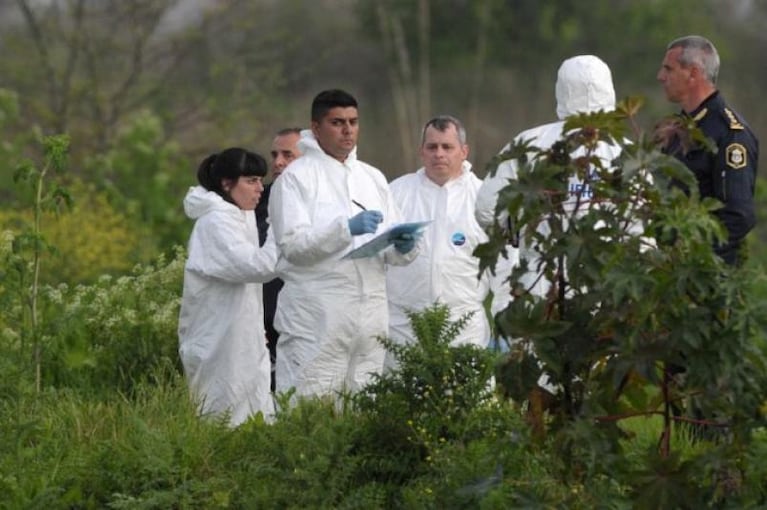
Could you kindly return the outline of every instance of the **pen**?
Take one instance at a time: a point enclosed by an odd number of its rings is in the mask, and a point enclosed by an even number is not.
[[[367,208],[357,201],[353,199],[352,198],[352,203],[360,208],[364,211],[367,211]]]

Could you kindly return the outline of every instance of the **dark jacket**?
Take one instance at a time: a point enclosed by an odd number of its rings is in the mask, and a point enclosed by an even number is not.
[[[277,278],[263,285],[263,293],[264,325],[271,356],[274,360],[276,344],[279,334],[274,328],[273,323],[276,310],[278,294],[284,283],[281,279]],[[260,200],[255,210],[259,235],[259,243],[262,247],[267,237],[268,225],[268,205],[272,184],[268,184],[265,188]]]
[[[701,198],[711,197],[723,202],[723,207],[714,212],[727,229],[728,241],[714,248],[727,264],[737,264],[739,249],[745,237],[755,224],[754,193],[758,161],[758,141],[749,126],[738,113],[728,108],[721,94],[717,91],[706,99],[696,110],[687,115],[693,119],[703,134],[713,141],[718,151],[711,152],[698,143],[685,153],[678,138],[672,141],[665,151],[683,162],[694,174],[698,182]]]

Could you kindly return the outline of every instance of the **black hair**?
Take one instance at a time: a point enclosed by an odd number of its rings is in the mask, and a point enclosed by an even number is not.
[[[240,176],[259,176],[263,177],[267,174],[268,168],[266,160],[258,154],[241,148],[229,148],[221,152],[209,155],[200,163],[197,173],[198,182],[209,191],[215,192],[231,203],[231,199],[228,192],[223,190],[223,180],[237,181]]]
[[[338,107],[351,107],[358,108],[357,100],[350,94],[340,89],[331,89],[319,93],[313,100],[311,108],[311,121],[320,122],[330,109]]]

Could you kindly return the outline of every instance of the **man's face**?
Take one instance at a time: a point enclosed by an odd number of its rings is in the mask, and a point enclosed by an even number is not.
[[[693,66],[683,67],[679,62],[679,58],[683,50],[678,46],[667,51],[657,75],[657,79],[662,85],[665,93],[668,100],[674,103],[683,103],[685,99],[689,94],[691,83],[691,78],[695,68]]]
[[[448,181],[461,175],[463,162],[468,156],[469,149],[467,145],[461,143],[455,125],[451,124],[445,131],[441,131],[430,125],[425,131],[424,138],[420,153],[427,177],[438,185],[443,185]]]
[[[312,131],[317,139],[320,147],[329,155],[343,163],[357,144],[359,128],[357,107],[336,107],[329,110],[320,121],[312,121],[311,125]]]
[[[300,136],[296,133],[288,133],[288,134],[276,136],[272,142],[270,154],[271,154],[272,170],[273,179],[277,178],[287,166],[288,164],[301,155],[297,147]]]

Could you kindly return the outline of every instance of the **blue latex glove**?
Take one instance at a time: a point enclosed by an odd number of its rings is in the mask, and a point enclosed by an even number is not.
[[[418,239],[421,235],[416,235],[405,233],[397,237],[393,242],[394,247],[398,252],[402,254],[406,254],[412,250],[415,246]]]
[[[370,210],[361,212],[349,219],[348,223],[350,232],[353,236],[373,233],[377,230],[377,225],[383,221],[383,216],[380,211]]]

